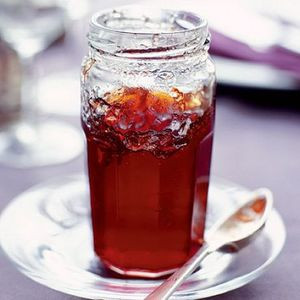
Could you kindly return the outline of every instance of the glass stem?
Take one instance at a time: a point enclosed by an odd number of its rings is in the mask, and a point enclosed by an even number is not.
[[[20,61],[22,70],[21,103],[21,115],[23,121],[32,123],[36,123],[37,119],[37,107],[36,98],[37,86],[37,82],[34,70],[34,56],[24,56],[20,55]]]
[[[19,54],[19,56],[21,67],[21,109],[20,113],[21,117],[20,121],[14,129],[14,135],[13,143],[15,148],[20,152],[29,151],[33,145],[35,145],[38,139],[38,125],[37,127],[38,118],[36,98],[36,82],[33,63],[34,59],[33,55],[24,56]]]

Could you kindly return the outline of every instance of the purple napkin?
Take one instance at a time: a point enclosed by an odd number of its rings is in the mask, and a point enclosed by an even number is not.
[[[266,64],[270,65],[276,68],[288,71],[295,77],[300,80],[300,54],[295,53],[283,48],[276,46],[270,47],[266,52],[260,52],[241,42],[233,39],[222,34],[212,29],[209,29],[212,35],[211,52],[213,54],[234,59]]]

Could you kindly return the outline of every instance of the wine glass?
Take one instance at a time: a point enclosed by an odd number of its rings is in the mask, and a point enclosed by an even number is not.
[[[67,13],[68,19],[70,24],[69,29],[66,34],[66,38],[67,42],[62,46],[69,52],[72,47],[77,49],[76,53],[72,52],[72,57],[64,60],[63,66],[53,74],[46,74],[40,78],[37,94],[38,98],[38,109],[42,112],[58,115],[69,116],[78,116],[80,113],[80,109],[79,105],[74,105],[80,94],[80,83],[78,80],[78,68],[74,67],[74,61],[77,60],[76,66],[80,63],[81,59],[85,52],[85,47],[82,46],[86,43],[87,22],[86,17],[91,14],[94,8],[95,1],[91,0],[63,0],[63,4]],[[63,50],[58,55],[64,55]],[[100,2],[100,7],[102,7],[104,3]],[[64,102],[60,101],[62,98],[66,100]],[[60,78],[59,82],[57,78],[58,74]],[[73,38],[76,34],[76,39]]]
[[[0,162],[11,166],[20,167],[33,167],[61,163],[77,156],[82,150],[82,141],[81,134],[71,126],[63,122],[55,121],[43,118],[37,113],[34,87],[36,86],[36,81],[33,75],[34,63],[33,65],[35,55],[44,50],[61,35],[63,34],[66,20],[66,12],[59,0],[0,0],[0,32],[1,38],[7,42],[17,53],[21,62],[22,70],[21,105],[21,116],[20,120],[12,125],[9,129],[0,133]]]

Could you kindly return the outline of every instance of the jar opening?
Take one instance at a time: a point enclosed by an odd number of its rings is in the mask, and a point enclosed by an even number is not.
[[[113,53],[144,52],[155,52],[159,50],[178,50],[188,48],[203,49],[209,42],[209,34],[206,20],[195,14],[190,12],[161,9],[157,9],[148,7],[131,5],[98,12],[91,19],[88,37],[90,43],[93,47],[109,53]]]
[[[132,6],[127,6],[113,9],[108,11],[101,11],[92,16],[90,25],[93,27],[97,27],[102,30],[112,31],[121,34],[142,34],[146,35],[157,34],[173,34],[199,30],[205,30],[207,26],[207,22],[198,15],[184,11],[176,11],[150,8],[146,7]]]

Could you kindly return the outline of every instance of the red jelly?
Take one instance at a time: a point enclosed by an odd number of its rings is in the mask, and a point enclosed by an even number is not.
[[[122,274],[128,275],[153,277],[162,275],[183,264],[195,250],[201,246],[203,237],[211,156],[214,113],[213,105],[203,97],[203,91],[183,94],[175,88],[169,93],[140,88],[123,88],[107,94],[102,98],[91,98],[88,103],[90,112],[89,116],[83,120],[83,127],[87,136],[88,158],[88,168],[90,184],[92,220],[95,252],[108,267]]]

